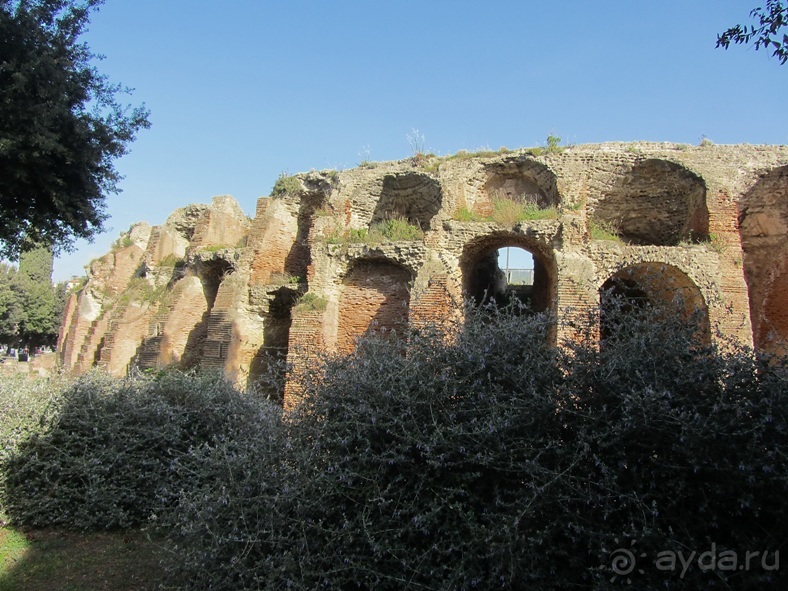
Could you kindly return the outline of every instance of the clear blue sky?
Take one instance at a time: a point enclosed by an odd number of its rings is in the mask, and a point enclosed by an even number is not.
[[[503,1],[357,0],[109,0],[92,19],[86,42],[106,59],[97,66],[114,81],[135,88],[131,103],[145,102],[151,113],[152,129],[141,132],[130,153],[118,162],[123,192],[108,199],[108,232],[54,263],[56,281],[81,273],[90,259],[106,252],[114,238],[136,220],[160,225],[175,208],[231,193],[249,215],[253,214],[257,197],[268,194],[279,173],[352,167],[362,160],[400,159],[411,155],[407,135],[415,128],[424,135],[426,149],[442,155],[465,149],[533,146],[543,144],[548,134],[557,134],[567,143],[649,140],[697,144],[703,134],[716,143],[788,144],[788,67],[751,48],[715,49],[716,34],[736,23],[749,22],[748,13],[760,0],[601,0]]]

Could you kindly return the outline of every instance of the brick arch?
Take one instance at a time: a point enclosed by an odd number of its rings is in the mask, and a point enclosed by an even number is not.
[[[706,345],[710,342],[711,334],[707,304],[699,288],[689,276],[676,266],[658,262],[642,262],[623,267],[608,277],[599,290],[601,315],[600,324],[600,338],[604,340],[615,331],[615,326],[606,322],[605,312],[616,299],[624,313],[635,313],[651,305],[663,305],[674,306],[684,318],[689,319],[697,315],[699,325],[698,339]]]
[[[442,206],[443,196],[442,188],[438,180],[427,174],[415,172],[405,172],[392,174],[385,176],[382,185],[382,190],[371,219],[371,224],[388,219],[403,219],[425,230],[429,229],[432,218],[439,212]]]
[[[663,159],[647,159],[634,164],[591,208],[591,218],[614,229],[623,240],[635,244],[673,246],[684,240],[708,238],[709,226],[709,214],[706,202],[706,185],[703,179],[682,165]]]
[[[395,332],[401,334],[407,329],[410,298],[410,283],[413,278],[412,273],[398,263],[385,259],[359,259],[352,263],[342,281],[338,315],[337,347],[340,352],[352,351],[358,339],[366,334]]]
[[[558,205],[560,200],[555,174],[546,165],[526,157],[518,157],[517,159],[491,163],[485,166],[487,177],[483,190],[486,204],[497,196],[502,196],[516,201],[533,203],[542,208]],[[483,208],[483,204],[478,205]]]
[[[785,343],[788,338],[788,251],[788,165],[770,171],[759,179],[739,200],[739,231],[744,254],[743,261],[744,273],[748,288],[750,312],[755,347],[773,353],[786,354]]]
[[[497,262],[498,249],[506,247],[516,247],[524,249],[533,255],[534,263],[534,276],[533,287],[527,295],[526,302],[534,312],[554,310],[556,298],[556,282],[557,272],[556,263],[551,249],[547,246],[522,235],[509,232],[500,232],[484,236],[471,241],[465,245],[460,260],[460,266],[462,277],[462,289],[467,300],[480,304],[495,298],[498,303],[506,303],[509,299],[503,292],[506,283],[501,283],[502,274]]]

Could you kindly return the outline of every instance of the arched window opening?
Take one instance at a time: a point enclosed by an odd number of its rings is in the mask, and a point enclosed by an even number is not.
[[[685,273],[673,266],[655,262],[637,264],[626,267],[613,274],[600,288],[600,338],[601,342],[616,336],[629,319],[645,312],[653,306],[661,307],[670,314],[678,314],[683,320],[697,324],[697,341],[707,345],[710,341],[710,329],[707,305],[698,287]]]
[[[463,276],[464,290],[468,297],[478,305],[493,305],[498,308],[512,307],[524,313],[543,312],[551,307],[553,290],[549,271],[542,257],[519,244],[506,241],[498,245],[493,241],[478,250],[474,249],[466,255],[466,262],[463,266]]]

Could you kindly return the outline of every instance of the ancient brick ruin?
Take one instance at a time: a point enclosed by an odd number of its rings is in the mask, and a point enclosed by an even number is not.
[[[444,319],[457,314],[465,300],[483,301],[496,293],[500,301],[519,293],[535,310],[551,310],[560,316],[591,309],[611,293],[644,300],[671,300],[680,295],[687,313],[700,313],[706,326],[703,338],[714,339],[719,332],[779,354],[788,326],[788,147],[609,143],[554,150],[524,150],[413,159],[364,165],[351,170],[302,173],[278,182],[273,196],[259,199],[254,219],[249,219],[231,197],[215,197],[211,205],[192,205],[178,210],[162,225],[135,224],[108,254],[91,263],[86,285],[69,299],[58,349],[63,366],[80,373],[96,365],[121,376],[131,369],[170,366],[221,369],[241,386],[257,380],[273,356],[302,366],[316,350],[348,351],[367,330],[400,330],[410,322]],[[497,262],[497,250],[506,246],[524,248],[534,256],[533,285],[507,287]],[[531,214],[510,220],[495,214],[498,203],[527,205]],[[389,220],[398,220],[417,232],[404,238],[379,230]],[[562,324],[554,336],[557,344],[572,336]],[[598,227],[610,229],[618,238],[591,231]]]

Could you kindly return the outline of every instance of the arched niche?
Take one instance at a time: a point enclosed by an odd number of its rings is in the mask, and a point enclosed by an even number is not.
[[[423,230],[429,229],[431,220],[440,210],[442,206],[443,195],[440,183],[430,175],[414,172],[405,172],[385,176],[383,180],[382,191],[373,213],[371,224],[390,219],[403,219]]]
[[[710,343],[710,330],[708,308],[704,298],[696,284],[682,271],[674,266],[656,262],[645,262],[624,267],[613,274],[603,283],[599,291],[601,316],[600,321],[600,337],[602,341],[615,336],[621,315],[637,314],[646,310],[651,306],[660,305],[671,312],[678,313],[689,321],[697,322],[698,326],[697,336],[700,343],[706,344]]]
[[[497,198],[503,198],[522,203],[531,203],[541,208],[556,207],[560,200],[555,175],[548,167],[543,164],[527,158],[519,158],[514,160],[492,163],[486,166],[487,180],[484,185],[483,192],[486,202],[490,202]]]
[[[527,311],[540,312],[553,309],[555,300],[556,268],[554,259],[546,246],[534,243],[522,236],[509,233],[501,233],[482,237],[472,241],[465,246],[460,262],[463,292],[468,300],[478,305],[493,304],[499,307],[504,307],[517,301],[525,306]],[[525,250],[533,257],[533,272],[529,285],[518,285],[507,278],[499,260],[499,250],[508,247],[514,247]]]
[[[709,217],[706,201],[706,185],[702,178],[679,164],[659,159],[648,159],[634,165],[628,172],[620,177],[612,188],[600,198],[591,211],[591,220],[613,230],[622,240],[633,244],[674,246],[683,241],[704,239],[708,237]]]
[[[410,271],[398,264],[386,259],[360,259],[352,263],[342,281],[338,315],[337,346],[340,351],[347,352],[354,350],[357,340],[362,336],[374,333],[381,334],[403,334],[407,330],[410,299],[410,283],[413,277]]]
[[[755,347],[765,351],[782,354],[788,353],[785,345],[788,340],[788,165],[765,173],[739,200],[739,229],[744,256],[743,261],[744,273],[748,288],[750,313]]]

